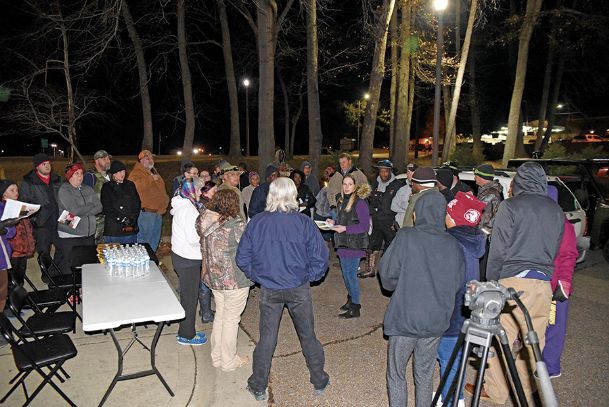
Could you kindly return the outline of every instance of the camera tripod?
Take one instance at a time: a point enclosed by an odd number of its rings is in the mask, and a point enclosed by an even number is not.
[[[477,317],[476,312],[472,312],[472,316],[464,322],[458,339],[430,406],[435,407],[458,355],[460,349],[463,349],[458,375],[454,377],[447,393],[446,400],[443,400],[444,406],[450,399],[453,407],[457,407],[460,390],[465,379],[465,372],[469,354],[472,350],[481,359],[478,367],[476,383],[471,405],[475,407],[479,405],[482,386],[493,337],[497,337],[506,361],[508,370],[514,386],[520,407],[528,407],[528,405],[512,354],[506,333],[499,320],[499,313],[503,307],[504,301],[499,308],[499,303],[495,302],[490,305],[485,302],[483,312],[489,309],[497,314],[490,318]],[[536,365],[536,375],[544,406],[549,407],[557,407],[558,405],[550,380],[545,363],[542,358],[538,337],[533,327],[529,312],[521,301],[517,292],[512,288],[508,288],[509,299],[513,299],[524,315],[527,327],[527,332],[525,336],[525,344],[532,346]]]

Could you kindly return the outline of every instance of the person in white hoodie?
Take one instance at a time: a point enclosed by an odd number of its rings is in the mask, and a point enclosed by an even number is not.
[[[177,338],[177,342],[182,345],[191,345],[195,346],[202,345],[208,341],[203,331],[195,332],[195,322],[202,263],[199,236],[195,228],[196,219],[199,215],[199,209],[203,206],[200,202],[202,181],[197,178],[183,180],[178,191],[171,201],[172,227],[171,241],[172,249],[172,263],[175,271],[179,278],[180,302],[185,311],[185,319],[180,322]]]

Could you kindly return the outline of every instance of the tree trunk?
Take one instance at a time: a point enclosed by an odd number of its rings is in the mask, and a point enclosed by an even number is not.
[[[143,121],[143,132],[142,149],[152,150],[153,146],[153,128],[151,102],[148,87],[148,76],[142,43],[134,23],[126,0],[122,4],[121,12],[127,28],[129,36],[133,44],[136,57],[138,71],[140,94],[142,103]]]
[[[518,53],[514,85],[510,107],[508,122],[508,131],[503,158],[503,166],[506,167],[509,160],[515,157],[517,151],[516,147],[518,131],[520,124],[520,111],[525,82],[530,41],[539,13],[543,0],[528,0],[526,6],[526,10],[523,23],[520,31]]]
[[[217,0],[222,36],[222,45],[224,58],[226,79],[229,98],[231,131],[230,136],[229,157],[237,159],[242,158],[240,133],[239,110],[237,84],[234,69],[231,40],[225,3],[224,0]]]
[[[309,160],[312,165],[312,170],[313,174],[317,174],[321,152],[323,136],[321,122],[319,94],[318,73],[318,53],[317,10],[316,6],[317,0],[308,0],[308,7],[306,7],[307,39],[307,104],[309,135]]]
[[[290,114],[289,97],[285,83],[283,79],[280,67],[277,64],[276,72],[283,98],[284,118],[284,148],[287,158],[291,159],[292,155],[290,149]]]
[[[409,83],[408,87],[409,91],[408,102],[407,114],[406,129],[405,141],[406,147],[405,164],[407,165],[409,161],[409,149],[411,136],[412,118],[413,110],[414,106],[415,86],[415,70],[412,68],[416,57],[415,55],[411,53],[411,66],[409,78]],[[411,28],[414,23],[414,13],[412,13]]]
[[[471,0],[470,9],[464,42],[463,45],[460,56],[459,66],[455,83],[448,120],[447,131],[447,136],[448,142],[445,140],[443,152],[443,158],[446,162],[450,156],[454,151],[456,147],[456,117],[465,70],[475,21],[476,17],[478,0]]]
[[[192,155],[195,127],[195,120],[192,90],[192,80],[188,62],[186,37],[185,32],[185,0],[177,0],[177,30],[179,58],[182,78],[182,83],[184,98],[185,120],[185,130],[182,151],[182,160],[190,160]]]
[[[303,83],[302,81],[299,87],[298,98],[299,102],[297,110],[292,120],[291,124],[290,149],[290,154],[293,156],[296,133],[298,122],[301,116],[304,107],[303,98],[302,87]]]
[[[405,172],[408,149],[407,131],[409,93],[410,65],[410,50],[409,45],[412,3],[408,0],[401,0],[400,8],[401,12],[400,37],[400,51],[398,80],[397,105],[397,119],[395,131],[394,150],[394,164],[399,172]]]
[[[455,8],[455,37],[456,55],[460,55],[461,53],[461,1],[459,0],[454,2]]]
[[[374,135],[374,131],[379,105],[380,94],[385,67],[384,63],[389,24],[396,0],[384,0],[377,24],[374,53],[368,93],[370,97],[367,104],[363,123],[360,156],[360,164],[365,174],[369,175],[372,174],[372,166]]]
[[[398,12],[395,8],[390,21],[390,39],[391,61],[391,74],[390,97],[390,104],[389,111],[390,109],[389,138],[389,156],[391,160],[394,160],[395,154],[394,150],[395,148],[395,125],[397,121],[397,97],[398,91],[397,87],[398,85],[397,81],[398,71],[398,31],[397,27],[398,23]]]
[[[62,35],[63,57],[63,70],[66,86],[68,125],[68,135],[67,139],[70,144],[69,162],[74,163],[74,155],[76,154],[81,162],[86,166],[86,162],[79,151],[76,144],[77,140],[76,135],[76,119],[73,88],[71,78],[69,55],[69,45],[68,36],[61,9],[60,1],[56,1],[56,6],[58,11],[60,24],[60,30]]]
[[[475,39],[472,39],[472,43],[470,47],[470,54],[468,68],[469,66],[469,76],[470,80],[469,93],[471,120],[473,143],[473,155],[476,159],[483,156],[483,148],[481,138],[481,126],[479,105],[478,100],[476,76],[476,47],[477,45]]]
[[[274,132],[274,74],[275,43],[274,35],[276,20],[276,5],[273,0],[262,0],[257,3],[258,50],[259,61],[258,124],[258,143],[259,173],[263,174],[266,166],[274,160],[273,156],[275,143]]]
[[[564,71],[566,56],[566,52],[562,50],[559,55],[559,60],[558,58],[556,73],[553,84],[552,94],[552,98],[550,104],[548,116],[548,123],[543,141],[540,148],[541,151],[544,151],[548,144],[550,140],[555,119],[556,108],[558,101],[562,79]]]

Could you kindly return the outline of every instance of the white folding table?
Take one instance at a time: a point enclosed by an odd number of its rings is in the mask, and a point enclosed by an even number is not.
[[[158,370],[155,364],[155,349],[165,322],[184,319],[185,312],[162,273],[153,261],[149,261],[150,273],[145,276],[131,279],[112,276],[106,271],[104,264],[86,264],[82,266],[83,322],[83,330],[87,332],[96,331],[106,331],[110,333],[118,353],[118,371],[99,405],[103,405],[118,381],[134,379],[151,375],[156,375],[172,397],[174,394]],[[151,369],[123,375],[123,360],[126,353],[136,341],[150,352],[151,364]],[[140,341],[135,330],[135,323],[152,322],[158,324],[150,349]],[[124,325],[132,325],[133,337],[123,351],[113,329]]]

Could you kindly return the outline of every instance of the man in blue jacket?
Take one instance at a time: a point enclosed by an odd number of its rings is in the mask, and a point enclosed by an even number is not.
[[[439,191],[429,191],[422,195],[415,204],[414,217],[414,227],[401,228],[380,261],[380,276],[383,287],[393,293],[384,318],[384,332],[389,338],[387,369],[387,380],[389,403],[391,407],[403,406],[407,405],[408,396],[405,375],[406,365],[414,352],[416,406],[430,405],[432,400],[432,384],[435,358],[441,335],[447,330],[455,304],[456,294],[463,285],[465,264],[462,250],[457,240],[445,230],[446,200]]]
[[[269,191],[270,184],[279,176],[279,172],[277,167],[271,164],[266,167],[265,172],[265,180],[267,181],[259,185],[252,193],[248,210],[248,216],[250,219],[259,213],[264,212],[266,205],[266,201]]]
[[[323,349],[315,334],[313,309],[310,288],[310,283],[321,279],[327,271],[329,260],[328,249],[314,221],[298,211],[297,190],[292,180],[288,178],[278,178],[270,184],[265,211],[252,218],[241,238],[236,256],[236,263],[248,278],[261,285],[260,300],[260,338],[253,354],[253,372],[248,381],[248,391],[258,400],[265,400],[272,359],[277,342],[277,337],[284,306],[287,306],[300,341],[301,346],[316,394],[322,395],[329,382],[329,376],[324,370],[325,358]]]

